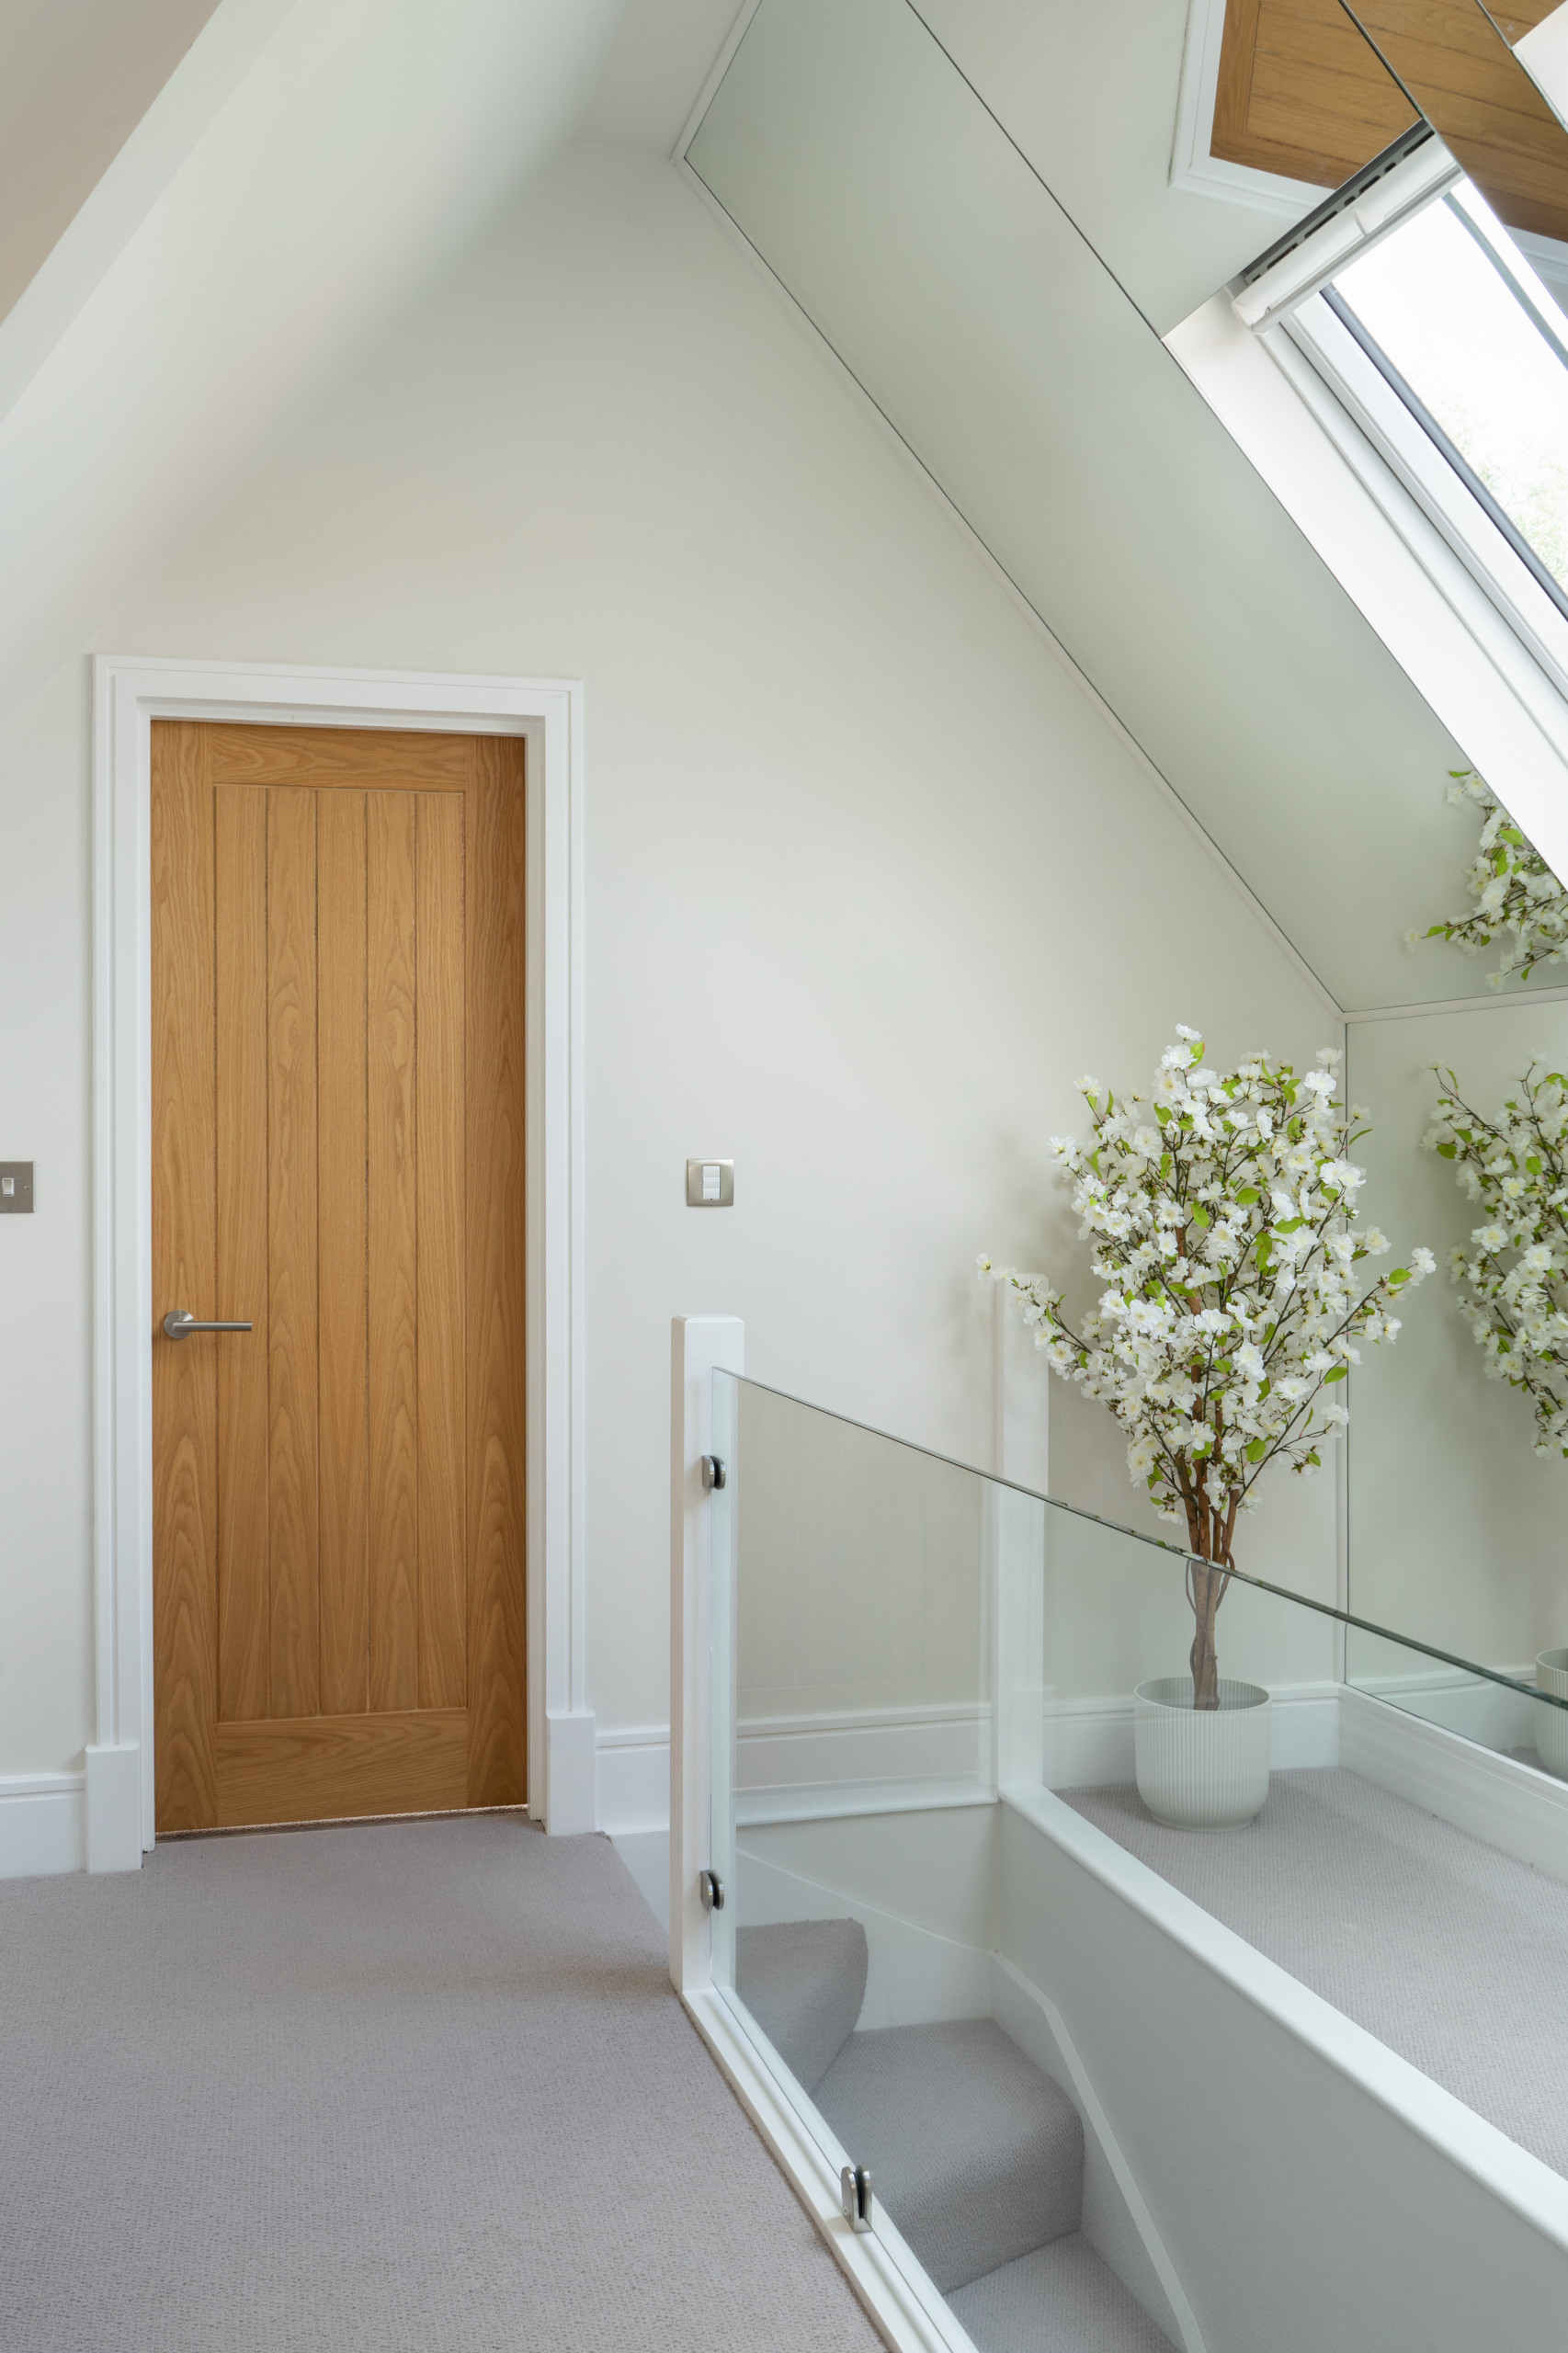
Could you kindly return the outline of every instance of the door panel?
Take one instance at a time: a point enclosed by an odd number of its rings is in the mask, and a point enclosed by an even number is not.
[[[522,1802],[524,1795],[524,746],[513,740],[177,723],[153,729],[154,1606],[159,1828]],[[165,1338],[161,1317],[172,1307],[254,1324],[251,1334]]]

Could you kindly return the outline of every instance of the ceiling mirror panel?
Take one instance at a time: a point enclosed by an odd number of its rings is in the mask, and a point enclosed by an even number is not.
[[[976,84],[904,0],[763,0],[688,151],[695,169],[1343,1006],[1448,998],[1483,984],[1473,966],[1440,945],[1413,956],[1405,937],[1452,912],[1477,828],[1445,801],[1448,772],[1463,759],[1390,654],[1193,388],[1050,183],[1038,137],[1027,155],[1009,131],[1009,98]]]

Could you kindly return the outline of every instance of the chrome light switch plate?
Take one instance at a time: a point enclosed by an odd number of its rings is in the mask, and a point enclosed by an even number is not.
[[[686,1205],[701,1208],[714,1208],[733,1205],[733,1160],[687,1159]]]
[[[31,1214],[34,1209],[32,1162],[3,1161],[0,1165],[0,1214]]]

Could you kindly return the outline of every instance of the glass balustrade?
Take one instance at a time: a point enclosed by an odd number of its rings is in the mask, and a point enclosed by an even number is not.
[[[954,2346],[1015,2343],[1034,2314],[1104,2330],[1096,2343],[1157,2346],[1176,2333],[1170,2312],[1132,2271],[1119,2278],[1084,2230],[1084,2127],[1070,2070],[1002,1949],[1015,1869],[1006,1822],[1088,1825],[1300,1974],[1397,2043],[1379,2007],[1379,1953],[1415,1930],[1366,1918],[1362,1974],[1346,1992],[1329,1959],[1289,1943],[1292,1901],[1305,1873],[1335,1915],[1337,1875],[1376,1911],[1381,1855],[1405,1817],[1465,1849],[1429,1865],[1429,1889],[1469,1868],[1465,1836],[1411,1805],[1365,1763],[1393,1724],[1422,1717],[1415,1740],[1499,1751],[1543,1791],[1568,1779],[1568,1698],[1239,1574],[1226,1579],[1215,1615],[1219,1707],[1192,1708],[1193,1587],[1207,1573],[1182,1552],[725,1373],[714,1376],[713,1443],[726,1473],[712,1499],[710,1854],[726,1898],[712,1918],[713,1980],[858,2212],[912,2275],[939,2290]]]

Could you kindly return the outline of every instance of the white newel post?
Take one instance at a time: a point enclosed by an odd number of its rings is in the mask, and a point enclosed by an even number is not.
[[[671,1829],[670,1972],[677,1992],[697,1993],[710,1983],[710,1921],[699,1891],[699,1874],[709,1864],[709,1622],[711,1503],[702,1479],[702,1456],[711,1453],[712,1373],[744,1371],[744,1324],[735,1317],[675,1317],[672,1324],[670,1815]]]

